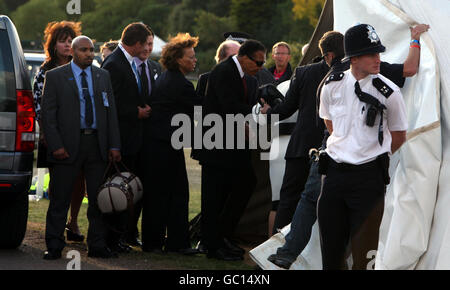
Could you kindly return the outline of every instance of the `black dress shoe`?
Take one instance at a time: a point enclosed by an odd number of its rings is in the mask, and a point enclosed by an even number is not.
[[[200,253],[197,249],[191,248],[184,248],[182,249],[172,250],[170,249],[166,251],[169,253],[176,253],[184,255],[195,255]]]
[[[281,268],[289,270],[292,264],[292,262],[276,254],[273,254],[268,257],[268,259],[269,261]]]
[[[44,252],[44,254],[43,259],[48,260],[53,260],[60,259],[61,257],[61,252],[60,250],[50,249]]]
[[[114,244],[108,246],[113,252],[122,253],[130,253],[132,250],[132,248],[128,245],[125,243],[121,241],[118,242]]]
[[[226,248],[219,248],[219,249],[214,251],[208,250],[207,258],[212,258],[220,260],[229,261],[234,261],[243,260],[243,256],[241,255],[237,255],[228,251]]]
[[[103,247],[105,248],[90,248],[88,252],[88,257],[97,258],[106,258],[104,259],[111,258],[118,258],[118,254],[107,247]]]
[[[85,237],[84,236],[74,232],[68,228],[66,228],[66,233],[67,239],[68,241],[83,242]]]
[[[61,251],[52,249],[48,249],[50,250],[44,252],[44,260],[56,260],[61,258]]]
[[[131,239],[131,237],[126,239],[126,243],[131,246],[142,247],[142,242],[136,237],[132,237]]]
[[[229,251],[238,255],[243,255],[245,254],[245,250],[229,240],[230,239],[224,238],[224,242],[225,248],[227,248]]]
[[[196,247],[196,248],[199,252],[199,253],[203,254],[207,254],[208,252],[206,245],[201,242],[203,241],[199,241]]]

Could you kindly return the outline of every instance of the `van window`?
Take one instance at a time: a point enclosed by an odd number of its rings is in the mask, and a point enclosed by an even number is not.
[[[0,30],[0,112],[16,112],[16,85],[14,70],[13,58],[9,41],[8,35],[6,30]]]

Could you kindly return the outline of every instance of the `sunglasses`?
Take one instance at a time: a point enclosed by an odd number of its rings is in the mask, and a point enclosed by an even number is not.
[[[262,67],[265,63],[265,59],[264,61],[257,61],[250,56],[248,54],[247,57],[255,63],[258,67]]]

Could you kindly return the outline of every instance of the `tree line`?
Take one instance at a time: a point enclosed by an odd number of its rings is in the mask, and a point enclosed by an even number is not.
[[[308,42],[313,32],[325,0],[162,0],[80,0],[81,6],[81,14],[68,15],[66,11],[68,0],[0,0],[0,14],[7,14],[14,22],[25,48],[29,46],[41,47],[44,28],[48,22],[64,20],[81,21],[83,34],[87,35],[98,42],[103,42],[112,39],[119,39],[123,28],[131,22],[141,21],[149,25],[158,36],[165,40],[179,32],[188,32],[200,38],[199,45],[196,50],[198,61],[198,73],[209,71],[214,64],[215,50],[223,39],[223,33],[227,31],[242,31],[263,42],[268,49],[268,59],[267,66],[273,64],[270,55],[271,48],[277,41],[285,41],[292,45],[292,54],[291,65],[296,66],[301,58],[301,47]]]

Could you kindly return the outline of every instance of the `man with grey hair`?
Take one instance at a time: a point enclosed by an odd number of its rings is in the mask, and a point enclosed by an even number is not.
[[[227,39],[220,44],[216,52],[215,59],[215,60],[217,64],[225,60],[230,56],[235,55],[238,53],[240,47],[240,43],[234,40],[231,40]],[[200,75],[196,89],[197,95],[204,97],[205,96],[207,83],[210,72],[206,72],[206,73]]]
[[[74,181],[82,169],[85,174],[89,200],[88,215],[89,225],[87,241],[89,257],[110,258],[116,256],[107,246],[105,239],[106,228],[103,222],[97,203],[97,191],[102,182],[108,159],[117,162],[121,160],[120,147],[121,147],[115,103],[108,71],[92,66],[94,55],[94,46],[90,38],[82,35],[73,39],[71,51],[73,56],[72,62],[47,72],[42,101],[42,125],[48,145],[48,162],[52,163],[54,175],[49,207],[47,213],[45,239],[48,250],[44,254],[44,259],[53,260],[61,258],[61,253],[65,245],[64,232]]]

